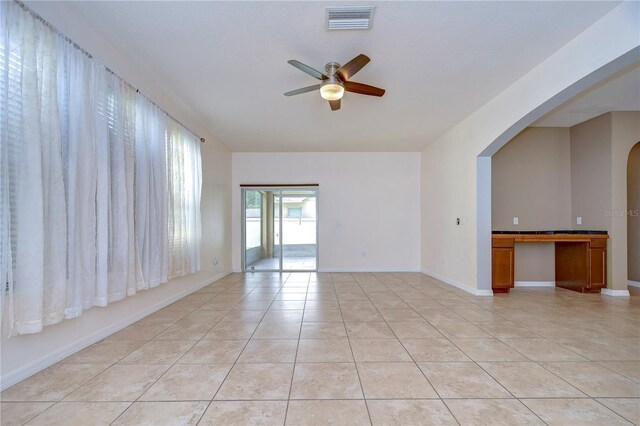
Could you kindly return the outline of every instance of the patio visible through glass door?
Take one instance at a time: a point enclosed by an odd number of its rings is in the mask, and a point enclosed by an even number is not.
[[[318,187],[242,187],[242,229],[243,271],[316,271],[318,262]]]
[[[282,189],[282,262],[284,271],[307,270],[316,270],[317,266],[317,189]]]

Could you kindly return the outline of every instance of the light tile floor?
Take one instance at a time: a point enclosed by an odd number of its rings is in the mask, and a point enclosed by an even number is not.
[[[575,293],[560,289],[516,289],[510,294],[490,298],[473,296],[420,273],[286,273],[232,274],[2,392],[1,425],[125,425],[152,424],[167,425],[298,424],[303,425],[410,424],[515,425],[519,424],[582,425],[640,424],[640,295],[620,298]]]
[[[316,269],[316,257],[283,257],[283,270],[296,271],[308,271]],[[278,270],[280,269],[280,262],[279,258],[264,258],[258,260],[246,268],[247,270],[259,272],[259,271]]]

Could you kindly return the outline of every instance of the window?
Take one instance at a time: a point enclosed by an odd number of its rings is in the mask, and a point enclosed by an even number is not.
[[[246,248],[248,249],[260,247],[262,243],[261,239],[262,231],[261,213],[262,209],[262,193],[258,191],[245,191],[245,206],[246,210],[245,214],[246,220]]]
[[[95,59],[34,15],[20,2],[0,2],[0,162],[0,283],[8,283],[10,334],[36,333],[45,326],[78,316],[93,306],[101,306],[200,269],[200,225],[201,167],[200,142],[195,135]]]

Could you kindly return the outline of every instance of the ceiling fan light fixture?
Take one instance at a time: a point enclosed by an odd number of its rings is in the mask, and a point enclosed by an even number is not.
[[[343,85],[337,81],[327,81],[320,87],[320,94],[325,100],[332,101],[338,100],[342,98],[345,90]]]

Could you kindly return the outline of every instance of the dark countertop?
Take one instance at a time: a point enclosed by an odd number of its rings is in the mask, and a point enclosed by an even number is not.
[[[573,235],[577,234],[598,235],[608,235],[608,231],[598,230],[558,230],[536,231],[497,231],[493,230],[491,234],[503,234],[526,235],[547,235],[566,234]]]

